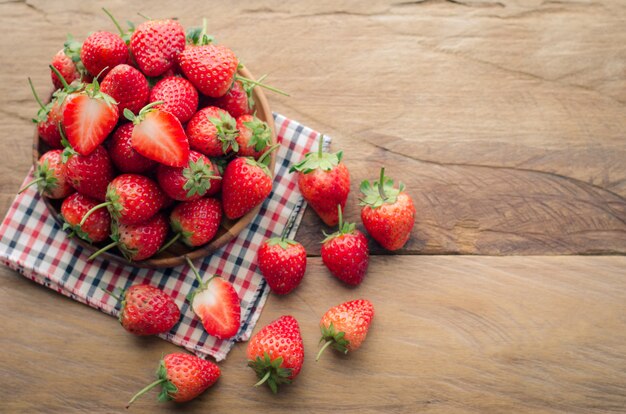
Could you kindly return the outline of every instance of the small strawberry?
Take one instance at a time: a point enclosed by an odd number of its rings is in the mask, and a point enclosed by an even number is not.
[[[321,354],[330,346],[342,353],[346,354],[359,348],[365,339],[374,315],[374,307],[370,301],[363,299],[349,301],[333,307],[326,312],[322,318],[320,324],[322,335],[320,342],[326,342],[320,350],[316,357],[316,361],[320,359]]]
[[[173,115],[167,112],[152,108],[161,102],[154,102],[149,104],[141,110],[136,117],[130,110],[124,110],[124,116],[134,124],[132,135],[132,147],[139,153],[145,157],[171,167],[183,167],[188,163],[189,155],[189,142],[180,121]]]
[[[123,40],[119,35],[104,31],[98,31],[89,35],[85,40],[82,45],[80,53],[80,59],[86,69],[91,75],[100,77],[104,76],[117,65],[123,64],[127,63],[129,56],[128,48]]]
[[[113,180],[115,173],[109,156],[106,150],[103,146],[98,146],[88,155],[80,155],[67,146],[63,153],[63,161],[66,167],[66,172],[67,178],[72,186],[80,193],[100,201],[105,199],[108,184]]]
[[[187,125],[186,132],[191,148],[200,152],[206,155],[215,157],[230,153],[232,151],[238,152],[239,146],[236,139],[238,134],[236,120],[232,117],[225,110],[215,107],[206,107],[197,112],[191,119]]]
[[[250,339],[247,349],[248,366],[254,369],[259,380],[255,386],[267,383],[273,393],[277,393],[279,384],[291,383],[298,375],[302,367],[304,359],[304,348],[299,326],[297,320],[291,316],[282,316],[261,329]]]
[[[195,275],[199,285],[189,296],[189,300],[193,311],[200,319],[207,333],[219,339],[228,339],[234,337],[237,333],[240,327],[240,320],[241,312],[239,296],[231,284],[226,280],[214,274],[207,282],[203,282],[197,270],[189,258],[185,257],[189,266]]]
[[[131,399],[126,407],[127,408],[139,397],[158,385],[162,387],[158,397],[159,402],[171,401],[178,402],[185,402],[194,399],[217,381],[220,376],[220,369],[216,364],[193,355],[181,353],[173,353],[164,356],[160,363],[157,373],[158,380],[149,385],[140,391]]]
[[[183,168],[160,165],[157,170],[157,179],[160,186],[167,195],[175,200],[184,201],[189,201],[197,199],[206,195],[214,195],[221,189],[221,177],[217,168],[209,158],[198,152],[194,151],[190,151],[188,164]]]
[[[299,285],[305,273],[307,260],[305,248],[298,242],[286,238],[284,233],[282,237],[270,238],[263,242],[257,253],[257,261],[260,271],[273,292],[277,294],[282,295],[289,293]]]
[[[53,199],[59,199],[64,198],[74,192],[74,188],[71,185],[67,176],[67,170],[62,161],[62,151],[57,149],[48,151],[39,158],[34,174],[34,179],[18,191],[18,194],[23,192],[29,187],[33,185],[37,185],[39,192],[44,196]]]
[[[138,114],[141,109],[147,104],[150,96],[150,91],[148,82],[144,75],[137,69],[126,64],[121,64],[111,69],[101,82],[101,91],[110,96],[117,102],[119,112],[122,112],[127,108],[135,114]]]
[[[161,334],[170,331],[180,319],[180,309],[171,297],[159,288],[144,284],[138,284],[123,290],[119,296],[107,291],[106,292],[121,302],[121,308],[118,315],[118,318],[123,328],[133,334],[140,336],[145,336]]]
[[[59,104],[58,100],[53,98],[48,104],[44,105],[38,95],[30,78],[28,78],[28,81],[35,99],[40,107],[35,118],[33,118],[33,122],[37,124],[37,128],[38,134],[42,140],[48,144],[48,146],[54,149],[62,147],[61,142],[61,135],[59,131],[59,125],[62,121],[61,105]]]
[[[105,240],[110,236],[111,220],[110,215],[106,209],[102,209],[95,212],[82,224],[80,224],[85,214],[93,208],[98,205],[98,201],[89,197],[78,193],[74,193],[65,199],[61,206],[61,215],[65,222],[63,226],[64,230],[71,230],[70,237],[75,235],[91,243],[97,243]]]
[[[265,122],[252,115],[243,115],[237,119],[237,129],[239,133],[236,138],[239,147],[238,156],[248,156],[259,159],[271,142],[272,132],[268,124]]]
[[[363,195],[360,205],[362,205],[361,215],[362,221],[368,233],[383,247],[388,250],[397,250],[404,246],[410,237],[415,220],[415,209],[412,199],[404,190],[404,186],[401,182],[398,189],[394,188],[392,179],[387,179],[384,175],[384,168],[381,168],[379,181],[374,181],[373,185],[366,179],[361,184],[360,189]]]
[[[61,49],[52,59],[51,65],[57,69],[65,80],[67,84],[71,84],[75,80],[80,79],[81,75],[76,65],[70,56],[65,53],[64,49]],[[63,87],[63,85],[53,70],[51,70],[51,78],[55,89],[59,89]]]
[[[172,211],[170,215],[170,224],[176,235],[172,240],[164,245],[163,250],[180,238],[182,242],[191,247],[200,246],[207,243],[215,237],[221,223],[222,215],[222,208],[219,199],[210,198],[206,197],[183,203],[179,203]]]
[[[339,231],[327,236],[324,240],[321,250],[321,254],[323,262],[333,275],[347,284],[355,286],[361,283],[365,276],[368,267],[369,259],[369,251],[366,237],[359,231],[355,229],[355,224],[351,223],[344,223],[342,215],[341,206],[338,206],[338,215]]]
[[[163,74],[175,64],[178,54],[185,49],[185,33],[181,24],[174,20],[169,19],[167,20],[149,20],[137,26],[130,39],[130,48],[140,70],[147,76],[153,77]]]
[[[205,106],[215,106],[224,109],[234,118],[238,118],[244,115],[248,115],[253,113],[254,101],[252,98],[252,93],[253,85],[246,89],[241,81],[235,81],[227,93],[221,97],[217,98],[208,98]]]
[[[110,157],[113,163],[118,170],[125,173],[145,173],[151,171],[157,166],[157,162],[149,159],[143,156],[133,149],[131,142],[132,133],[134,126],[132,123],[126,123],[119,126],[112,135],[108,143],[108,149]]]
[[[273,177],[268,167],[271,152],[281,145],[277,144],[272,147],[257,161],[249,157],[240,157],[233,160],[228,164],[223,174],[222,187],[222,195],[224,211],[227,218],[234,219],[241,217],[263,202],[267,198],[271,192],[272,188]]]
[[[160,80],[152,89],[149,99],[150,102],[162,101],[164,103],[154,108],[163,110],[172,114],[178,118],[181,123],[186,123],[197,112],[199,98],[198,93],[194,86],[187,80],[181,77],[174,76],[170,76]]]
[[[325,223],[330,226],[338,224],[337,205],[345,206],[350,188],[350,176],[347,168],[341,161],[343,152],[331,153],[323,153],[323,134],[319,140],[318,151],[306,154],[304,159],[291,167],[290,172],[298,171],[298,186],[304,198]]]

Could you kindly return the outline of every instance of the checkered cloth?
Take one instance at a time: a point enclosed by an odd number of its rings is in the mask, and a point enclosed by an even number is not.
[[[235,342],[248,340],[260,315],[269,290],[256,265],[256,253],[262,241],[269,237],[282,234],[284,227],[290,225],[289,238],[294,236],[304,211],[304,202],[296,187],[296,175],[288,172],[290,165],[299,160],[315,145],[319,137],[317,132],[275,113],[275,122],[278,139],[282,144],[277,154],[273,191],[263,204],[258,216],[234,239],[211,256],[196,264],[202,275],[220,274],[231,282],[241,298],[241,328],[233,340],[219,340],[208,335],[184,298],[198,286],[193,274],[186,266],[155,270],[122,265],[99,259],[87,262],[88,255],[81,246],[69,239],[50,214],[33,187],[16,197],[0,227],[0,262],[38,283],[116,317],[120,306],[113,297],[104,293],[101,288],[111,291],[116,288],[123,289],[135,284],[146,283],[157,286],[173,297],[181,309],[181,320],[172,330],[160,337],[204,357],[211,355],[219,361],[225,358]],[[329,146],[330,140],[326,139],[325,146]],[[30,173],[27,181],[32,179]]]

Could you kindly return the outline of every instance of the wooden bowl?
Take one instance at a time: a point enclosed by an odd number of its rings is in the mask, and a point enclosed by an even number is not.
[[[185,256],[193,260],[199,258],[205,257],[210,255],[233,239],[253,220],[260,210],[260,205],[237,220],[229,220],[224,217],[215,238],[207,244],[196,248],[191,248],[180,242],[176,242],[166,250],[146,260],[134,262],[129,262],[120,254],[115,251],[109,251],[99,255],[102,259],[127,265],[145,268],[163,268],[174,267],[186,263]],[[260,87],[256,87],[253,91],[256,112],[256,116],[267,123],[271,130],[271,145],[276,144],[276,137],[273,117],[265,96]],[[64,221],[60,213],[60,209],[62,200],[54,200],[42,197],[47,207],[58,224],[62,226]],[[50,149],[45,142],[40,141],[36,128],[33,145],[33,160],[35,167],[41,155]],[[75,236],[74,241],[82,246],[89,254],[96,251],[110,241],[98,244],[91,244]],[[272,151],[269,169],[273,176],[277,151]],[[245,67],[238,71],[245,78],[255,79]]]

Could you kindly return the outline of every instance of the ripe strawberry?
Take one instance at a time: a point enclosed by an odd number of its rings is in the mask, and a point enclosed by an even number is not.
[[[194,399],[217,381],[220,376],[220,370],[218,366],[211,362],[189,354],[179,353],[173,353],[164,356],[160,363],[157,373],[158,380],[154,382],[140,391],[131,399],[126,407],[127,408],[140,396],[157,386],[161,385],[161,391],[158,397],[158,401],[162,402],[172,400],[176,402],[185,402]]]
[[[272,132],[268,124],[252,115],[243,115],[237,119],[237,129],[239,133],[236,139],[239,146],[238,156],[248,156],[259,159],[271,142]]]
[[[350,188],[350,176],[345,164],[341,163],[342,152],[332,153],[323,153],[323,134],[319,140],[318,151],[306,154],[304,159],[291,167],[290,172],[298,171],[298,186],[304,198],[325,223],[330,226],[338,225],[337,205],[345,206]]]
[[[207,333],[219,339],[228,339],[234,337],[237,333],[240,327],[240,320],[241,312],[239,296],[231,284],[226,280],[214,274],[207,282],[203,282],[197,270],[189,258],[186,258],[189,266],[195,275],[199,285],[192,293],[189,300],[193,311],[200,319]]]
[[[277,148],[279,143],[272,147],[257,161],[249,157],[236,158],[228,164],[223,174],[222,187],[222,196],[225,215],[230,219],[235,219],[241,217],[263,202],[271,192],[273,177],[268,167],[271,152]]]
[[[137,26],[130,39],[130,48],[140,70],[147,76],[153,77],[161,75],[173,66],[179,53],[184,50],[186,41],[184,29],[180,23],[174,20],[149,20]]]
[[[174,167],[183,167],[188,163],[189,155],[189,144],[183,128],[179,120],[173,115],[167,112],[161,110],[153,109],[156,103],[150,103],[140,111],[137,116],[128,110],[124,111],[124,116],[128,119],[133,122],[134,126],[132,134],[132,147],[139,153],[145,157],[158,162],[162,164]]]
[[[164,103],[155,107],[156,108],[170,113],[177,117],[181,123],[186,123],[197,112],[199,97],[197,91],[189,81],[181,77],[174,76],[170,76],[160,80],[152,89],[149,98],[150,102],[162,101]]]
[[[260,381],[255,386],[267,383],[273,393],[277,393],[279,384],[291,383],[298,375],[302,367],[304,359],[304,348],[299,326],[297,320],[291,316],[282,316],[263,328],[250,339],[247,349],[248,366],[254,369]]]
[[[241,81],[236,80],[226,94],[218,98],[208,98],[206,101],[207,105],[202,106],[215,106],[226,110],[232,117],[236,118],[253,113],[254,103],[252,95],[253,84],[246,89]]]
[[[53,58],[51,64],[53,66],[60,72],[67,84],[69,84],[81,77],[76,65],[70,56],[65,53],[64,49],[61,49]],[[56,75],[54,71],[51,70],[51,78],[55,89],[59,89],[63,87],[63,85]]]
[[[101,91],[109,95],[117,102],[119,111],[122,112],[127,108],[135,114],[138,114],[141,109],[147,104],[150,94],[149,84],[144,75],[138,70],[133,67],[126,64],[121,64],[111,69],[101,82]]]
[[[324,351],[324,350],[330,346],[342,353],[346,354],[359,348],[365,339],[374,315],[374,307],[370,301],[363,299],[359,299],[343,303],[328,310],[321,319],[320,326],[322,334],[321,342],[326,342],[317,355],[316,362]]]
[[[114,178],[114,170],[109,156],[106,150],[103,146],[99,146],[88,155],[84,156],[75,152],[68,147],[63,151],[63,161],[66,167],[66,172],[67,178],[72,186],[80,193],[100,201],[105,200],[108,183]]]
[[[134,126],[132,123],[126,123],[119,126],[112,135],[108,143],[108,150],[112,161],[119,171],[127,173],[145,173],[150,171],[157,166],[158,163],[143,156],[133,149],[131,142],[132,133]]]
[[[221,189],[221,178],[218,169],[209,158],[198,152],[194,151],[190,151],[188,164],[183,168],[160,165],[157,170],[157,180],[162,190],[170,197],[176,200],[183,201],[189,201],[197,199],[206,195],[214,195]]]
[[[261,272],[272,291],[279,295],[283,295],[289,293],[299,285],[304,275],[306,268],[306,250],[301,244],[293,240],[287,239],[283,237],[270,238],[263,243],[259,249],[257,259],[258,265]]]
[[[200,246],[207,243],[215,237],[219,228],[222,217],[222,208],[219,200],[212,198],[202,198],[183,203],[179,203],[172,211],[170,215],[170,223],[173,231],[177,233],[175,239],[180,238],[182,242],[191,247]]]
[[[171,330],[180,318],[180,309],[171,297],[159,288],[144,284],[132,285],[118,296],[110,292],[105,291],[121,302],[121,308],[118,317],[122,327],[132,334],[142,336],[155,335],[165,333]]]
[[[57,149],[48,151],[41,156],[38,161],[37,166],[34,172],[34,179],[18,191],[18,195],[32,185],[37,185],[39,193],[44,196],[53,199],[59,199],[64,198],[71,194],[74,190],[68,179],[66,167],[62,161],[62,151]]]
[[[200,152],[208,156],[221,156],[232,151],[238,152],[239,147],[236,138],[238,134],[236,127],[236,120],[230,116],[227,112],[222,109],[215,107],[206,107],[197,112],[191,119],[187,125],[186,132],[191,148]]]
[[[364,197],[359,204],[363,206],[361,213],[362,221],[368,233],[382,246],[388,250],[397,250],[404,246],[410,237],[415,219],[415,209],[412,199],[404,190],[404,186],[401,182],[398,189],[394,188],[392,179],[387,179],[384,175],[384,168],[381,168],[380,179],[371,185],[367,179],[362,182],[360,188]]]
[[[163,206],[167,198],[155,182],[149,178],[141,175],[133,174],[121,174],[111,181],[107,188],[106,197],[106,202],[97,206],[101,208],[106,206],[114,220],[122,224],[135,224],[144,222],[155,215]]]
[[[78,193],[74,193],[65,199],[61,206],[61,214],[65,222],[63,226],[64,230],[71,230],[70,237],[75,235],[91,243],[97,243],[105,240],[110,236],[111,220],[110,215],[106,209],[101,209],[95,212],[81,225],[81,221],[87,212],[98,205],[98,201]]]
[[[355,229],[355,224],[351,223],[344,223],[340,206],[338,206],[338,213],[339,231],[327,236],[323,242],[321,250],[321,254],[323,262],[333,275],[344,282],[350,285],[357,285],[361,283],[365,276],[369,261],[369,252],[366,237],[359,231]]]
[[[28,77],[29,84],[36,100],[40,107],[35,118],[33,118],[33,122],[37,124],[38,136],[52,148],[61,148],[61,136],[59,130],[59,125],[62,121],[61,107],[57,99],[52,99],[48,104],[44,105],[35,90],[31,79]]]
[[[108,72],[118,65],[127,63],[129,56],[128,48],[123,40],[119,35],[104,31],[99,31],[91,34],[86,38],[82,45],[80,53],[80,59],[88,72],[94,76],[98,76],[102,79]]]

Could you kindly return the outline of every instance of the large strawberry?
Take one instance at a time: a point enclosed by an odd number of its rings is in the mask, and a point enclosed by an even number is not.
[[[398,188],[394,188],[393,180],[384,177],[384,168],[381,168],[379,181],[374,181],[373,185],[366,179],[361,184],[360,189],[363,195],[360,203],[363,207],[361,211],[362,221],[368,233],[382,246],[388,250],[397,250],[404,246],[410,237],[415,219],[415,209],[412,199],[404,190],[404,186],[401,182]]]
[[[189,143],[184,130],[179,120],[173,115],[167,112],[152,108],[161,102],[154,102],[149,104],[141,110],[136,117],[130,110],[124,110],[124,116],[128,119],[133,122],[134,126],[132,134],[132,147],[139,153],[145,157],[158,162],[162,164],[174,167],[183,167],[187,164],[189,157]]]
[[[223,174],[222,187],[222,196],[225,215],[230,219],[235,219],[241,217],[263,202],[271,192],[273,178],[268,166],[271,152],[277,148],[279,143],[272,147],[257,161],[249,157],[244,157],[236,158],[228,164]]]
[[[174,239],[166,244],[163,248],[164,249],[180,238],[182,242],[191,247],[200,246],[207,243],[215,237],[219,228],[222,217],[222,209],[220,200],[206,197],[183,203],[179,203],[172,211],[170,215],[170,223],[173,230],[177,233]]]
[[[289,293],[299,285],[306,271],[306,250],[301,244],[293,240],[287,239],[283,233],[283,236],[268,239],[263,242],[257,253],[257,261],[260,271],[273,292],[282,295]]]
[[[340,206],[338,206],[338,220],[339,228],[338,232],[328,235],[324,241],[321,250],[321,254],[323,262],[333,275],[344,282],[350,285],[357,285],[361,283],[365,276],[369,262],[369,251],[366,237],[359,231],[355,229],[355,224],[351,223],[344,223]]]
[[[127,173],[145,173],[151,171],[157,166],[157,162],[147,158],[138,153],[132,146],[132,134],[134,126],[132,123],[125,123],[118,127],[107,142],[109,154],[112,161],[115,166],[119,171]]]
[[[240,327],[240,323],[241,312],[239,296],[231,284],[226,280],[216,275],[211,276],[207,282],[203,282],[200,275],[190,259],[186,257],[188,265],[194,273],[199,286],[193,291],[189,297],[192,309],[200,319],[207,333],[219,339],[228,339],[234,337],[237,333]]]
[[[87,70],[91,75],[100,77],[104,76],[112,69],[118,65],[127,63],[129,56],[128,48],[123,40],[119,35],[104,31],[98,31],[89,35],[85,40],[82,45],[80,53],[80,59]]]
[[[359,348],[365,339],[374,315],[374,307],[370,301],[363,299],[349,301],[333,307],[326,312],[322,318],[320,323],[320,327],[322,334],[321,342],[325,342],[323,346],[317,354],[316,361],[319,359],[324,350],[330,346],[340,352],[346,354]]]
[[[75,80],[80,78],[81,76],[75,63],[70,56],[67,55],[64,49],[61,49],[53,58],[51,64],[54,67],[58,70],[67,84],[71,84]],[[59,89],[64,86],[57,76],[55,72],[51,70],[51,78],[55,89]]]
[[[248,365],[254,369],[259,380],[255,386],[267,383],[273,393],[277,393],[279,384],[291,383],[298,375],[302,367],[304,359],[304,348],[299,326],[297,320],[291,316],[282,316],[264,327],[251,338],[248,344],[247,351]]]
[[[152,77],[161,75],[173,67],[180,52],[184,50],[185,46],[185,33],[181,24],[174,20],[169,19],[165,20],[149,20],[137,26],[130,39],[130,48],[140,70],[146,75]]]
[[[63,226],[64,230],[71,230],[70,237],[75,235],[91,243],[97,243],[105,240],[110,236],[111,220],[110,215],[106,209],[101,209],[93,213],[82,225],[81,222],[86,213],[99,204],[98,201],[82,194],[78,193],[74,193],[65,199],[61,206],[61,215],[65,222]]]
[[[236,138],[239,147],[238,154],[240,156],[248,156],[259,159],[271,142],[272,132],[268,124],[253,115],[243,115],[237,119],[237,129],[239,133]]]
[[[158,397],[159,402],[171,401],[180,402],[185,402],[194,399],[217,381],[220,376],[220,369],[216,364],[193,355],[181,353],[173,353],[164,356],[159,365],[157,372],[157,380],[143,389],[133,396],[126,407],[127,408],[139,397],[155,387],[161,386],[161,391]]]
[[[112,97],[117,103],[119,111],[122,112],[127,108],[136,115],[148,102],[150,91],[148,82],[144,75],[137,69],[127,64],[122,64],[111,69],[101,82],[101,91]]]
[[[175,200],[184,201],[189,201],[197,199],[206,195],[214,195],[221,189],[221,177],[218,169],[209,158],[195,151],[190,151],[188,164],[183,168],[160,165],[157,170],[157,179],[160,186],[167,195]]]
[[[162,101],[164,103],[155,107],[156,108],[169,112],[178,118],[181,123],[186,123],[197,112],[199,98],[198,93],[194,86],[187,80],[181,77],[175,76],[170,76],[162,79],[151,89],[149,100],[152,102]]]
[[[191,119],[186,127],[186,131],[191,148],[203,153],[204,155],[215,157],[224,155],[232,151],[238,151],[239,147],[236,139],[238,134],[236,120],[228,114],[225,110],[215,107],[206,107],[197,112]]]
[[[66,172],[67,178],[72,186],[80,193],[101,201],[105,200],[107,188],[108,184],[113,180],[115,173],[109,156],[105,148],[100,145],[88,155],[81,155],[72,150],[68,145],[63,153],[63,161],[66,167]]]
[[[74,190],[69,181],[66,167],[62,161],[62,151],[57,149],[48,151],[41,156],[38,161],[34,173],[34,179],[19,190],[18,194],[24,191],[29,187],[33,185],[37,185],[39,192],[44,196],[53,199],[59,199],[64,198],[71,194]]]

